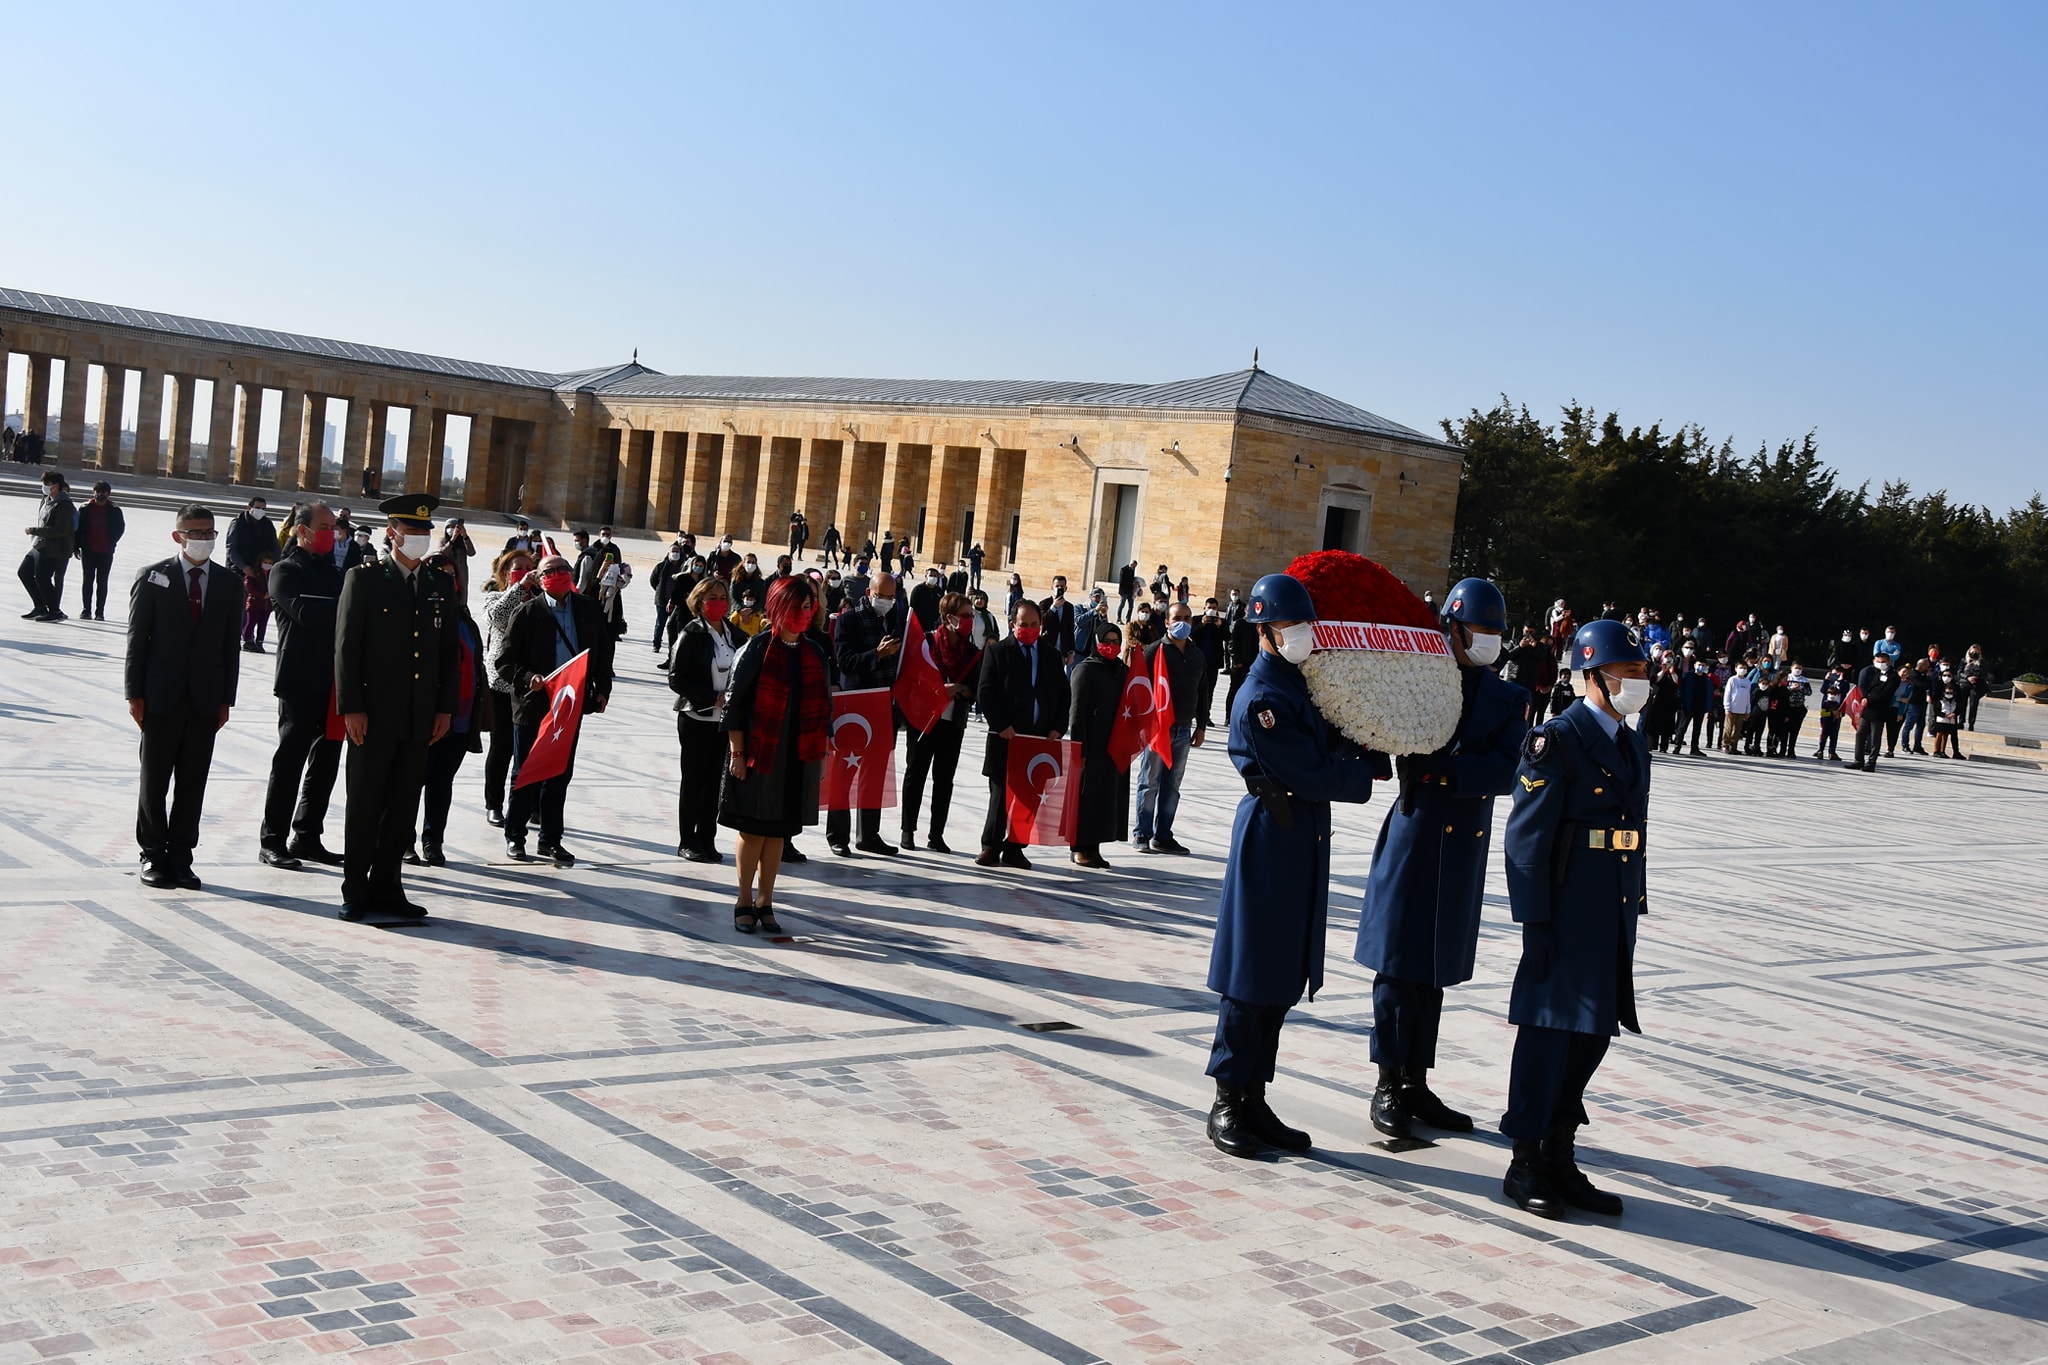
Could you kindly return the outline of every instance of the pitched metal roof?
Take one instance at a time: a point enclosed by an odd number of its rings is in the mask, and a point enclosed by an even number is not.
[[[990,408],[1069,407],[1112,407],[1244,412],[1439,445],[1443,441],[1256,368],[1201,378],[1151,385],[1086,382],[991,380],[909,380],[642,374],[601,385],[604,397],[697,400],[748,403],[807,402],[859,405]]]
[[[555,388],[561,376],[543,372],[481,363],[90,302],[0,287],[0,307],[88,322],[302,355],[444,375],[462,379],[544,389]]]

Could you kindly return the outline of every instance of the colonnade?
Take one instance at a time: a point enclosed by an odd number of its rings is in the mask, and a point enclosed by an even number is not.
[[[813,545],[830,523],[856,548],[865,537],[909,536],[922,558],[958,561],[975,542],[982,544],[991,568],[1014,560],[1027,452],[983,442],[864,440],[845,427],[838,436],[748,434],[728,419],[722,431],[610,427],[605,446],[613,463],[609,504],[613,525],[776,542],[785,538],[789,513],[801,509],[810,523]]]

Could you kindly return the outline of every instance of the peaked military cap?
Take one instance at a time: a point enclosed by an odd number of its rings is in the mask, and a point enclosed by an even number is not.
[[[379,510],[393,522],[411,530],[428,531],[432,529],[432,515],[439,505],[438,498],[429,494],[407,493],[385,499],[379,505]]]

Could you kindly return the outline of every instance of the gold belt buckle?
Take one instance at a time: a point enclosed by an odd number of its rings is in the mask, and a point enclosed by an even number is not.
[[[1641,836],[1639,831],[1623,829],[1608,831],[1610,848],[1622,851],[1634,851],[1640,848]]]

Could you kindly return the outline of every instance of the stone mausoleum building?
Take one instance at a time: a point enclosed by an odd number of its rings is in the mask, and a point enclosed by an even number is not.
[[[323,489],[356,496],[366,464],[382,474],[382,492],[428,491],[470,508],[523,513],[558,524],[733,534],[741,540],[782,541],[791,510],[804,510],[815,540],[832,523],[852,542],[909,533],[922,561],[956,561],[979,542],[991,573],[1016,569],[1036,589],[1060,572],[1079,582],[1107,582],[1133,558],[1147,577],[1163,562],[1204,594],[1221,585],[1244,586],[1308,549],[1342,547],[1371,555],[1420,591],[1443,589],[1462,460],[1456,447],[1256,368],[1166,384],[668,376],[636,362],[565,374],[516,369],[0,288],[0,359],[24,357],[5,409],[46,436],[48,461],[72,467],[277,488],[280,496]],[[205,409],[207,441],[194,444],[196,414]]]

